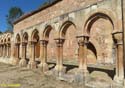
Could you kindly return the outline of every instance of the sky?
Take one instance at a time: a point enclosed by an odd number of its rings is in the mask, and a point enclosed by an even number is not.
[[[7,15],[10,8],[15,6],[21,8],[24,13],[26,13],[36,9],[43,3],[48,0],[1,0],[0,3],[0,31],[4,32],[7,28],[6,15]]]

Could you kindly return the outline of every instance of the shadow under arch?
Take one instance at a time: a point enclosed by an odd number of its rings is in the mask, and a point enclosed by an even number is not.
[[[31,40],[35,42],[38,42],[39,40],[39,31],[36,29],[34,29],[31,36]]]
[[[49,36],[52,29],[53,29],[51,25],[50,25],[46,26],[46,27],[43,32],[43,38],[49,40]]]
[[[21,42],[21,38],[19,34],[17,34],[16,37],[16,42],[14,43],[20,43]]]
[[[23,35],[22,41],[26,43],[28,43],[28,39],[29,37],[27,32],[26,31]]]
[[[95,47],[90,41],[87,46],[87,48],[93,52],[96,57],[97,60],[97,52]]]

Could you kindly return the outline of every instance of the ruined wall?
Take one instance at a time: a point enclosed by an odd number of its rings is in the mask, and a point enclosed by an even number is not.
[[[82,0],[74,1],[75,0],[68,1],[70,0],[64,0],[38,13],[23,20],[15,25],[14,26],[14,33],[15,37],[18,31],[22,36],[23,32],[27,32],[29,36],[29,40],[27,41],[31,41],[31,36],[35,28],[39,31],[39,36],[40,40],[43,39],[41,35],[46,27],[46,26],[50,25],[53,29],[48,33],[49,37],[48,41],[49,40],[47,48],[47,60],[52,59],[56,60],[57,57],[56,52],[56,44],[54,39],[60,36],[55,35],[60,33],[58,32],[61,28],[67,21],[72,23],[75,24],[68,27],[64,27],[64,31],[62,32],[65,32],[63,36],[65,40],[63,47],[64,53],[63,51],[64,60],[69,60],[69,61],[73,60],[78,63],[78,44],[76,38],[76,36],[80,35],[87,34],[90,36],[89,42],[90,42],[88,46],[87,62],[91,64],[100,63],[116,63],[114,62],[116,58],[113,48],[114,43],[112,38],[112,34],[113,30],[118,30],[122,29],[121,26],[121,1],[119,0],[105,0],[89,6],[85,8],[84,7],[88,4],[96,2],[95,0],[94,1],[90,0],[85,2],[87,3],[85,5],[84,0],[82,4]],[[35,56],[39,56],[40,51],[36,49],[38,55]],[[73,12],[67,13],[65,13],[72,10],[74,10]],[[37,25],[34,25],[38,23],[41,23]],[[77,26],[75,28],[74,25]],[[78,8],[83,7],[80,9]],[[74,9],[79,9],[77,10]],[[51,15],[49,14],[52,13]],[[44,22],[42,23],[39,22]]]
[[[89,5],[98,1],[103,1],[101,0],[63,0],[54,5],[39,12],[34,15],[33,15],[29,17],[14,25],[14,32],[18,32],[21,31],[21,30],[34,25],[40,23],[40,22],[44,22],[48,20],[49,19],[51,19],[58,16],[62,14],[64,14],[73,10],[78,9],[81,7],[84,7]]]

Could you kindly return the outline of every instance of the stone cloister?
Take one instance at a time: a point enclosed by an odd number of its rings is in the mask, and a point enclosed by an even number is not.
[[[90,65],[94,65],[97,67],[101,65],[111,65],[115,70],[115,76],[112,78],[118,83],[123,83],[124,78],[123,47],[123,33],[122,24],[121,1],[119,0],[102,0],[94,2],[86,6],[83,1],[71,0],[73,7],[74,8],[70,7],[70,3],[66,0],[62,0],[44,8],[38,9],[38,10],[25,15],[18,19],[14,24],[14,34],[6,34],[0,35],[0,55],[3,59],[7,57],[11,59],[11,64],[15,65],[19,65],[21,67],[27,67],[33,69],[41,68],[42,72],[46,72],[49,71],[48,61],[54,59],[56,66],[52,70],[54,75],[60,76],[66,74],[66,70],[67,66],[64,66],[64,60],[72,60],[76,62],[76,66],[78,66],[77,74],[81,74],[85,76],[89,75],[88,66]],[[68,7],[66,8],[62,8],[66,3]]]
[[[1,42],[0,45],[0,53],[1,51],[0,55],[1,57],[6,58],[10,58],[11,56],[11,38],[12,34],[11,33],[7,33],[5,34],[0,36],[1,40],[0,41]]]

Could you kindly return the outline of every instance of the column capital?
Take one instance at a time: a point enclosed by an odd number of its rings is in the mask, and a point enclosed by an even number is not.
[[[26,46],[27,43],[25,42],[20,43],[23,45],[21,46]]]
[[[1,47],[2,46],[5,44],[1,43]]]
[[[62,47],[65,40],[64,38],[57,38],[55,39],[54,39],[56,43],[56,45],[60,47],[61,45]]]
[[[113,38],[117,45],[123,45],[123,32],[121,31],[114,31],[112,34]]]
[[[7,43],[8,48],[11,44],[9,43]]]
[[[19,46],[21,44],[19,43],[15,43],[15,46]]]
[[[41,40],[40,39],[40,44],[44,46],[46,46],[48,44],[48,40],[43,40],[45,39]]]
[[[76,36],[77,40],[79,45],[83,45],[87,43],[88,43],[89,37],[88,35],[82,35],[80,36]]]
[[[30,45],[33,45],[37,42],[33,41],[28,41],[29,46]]]

